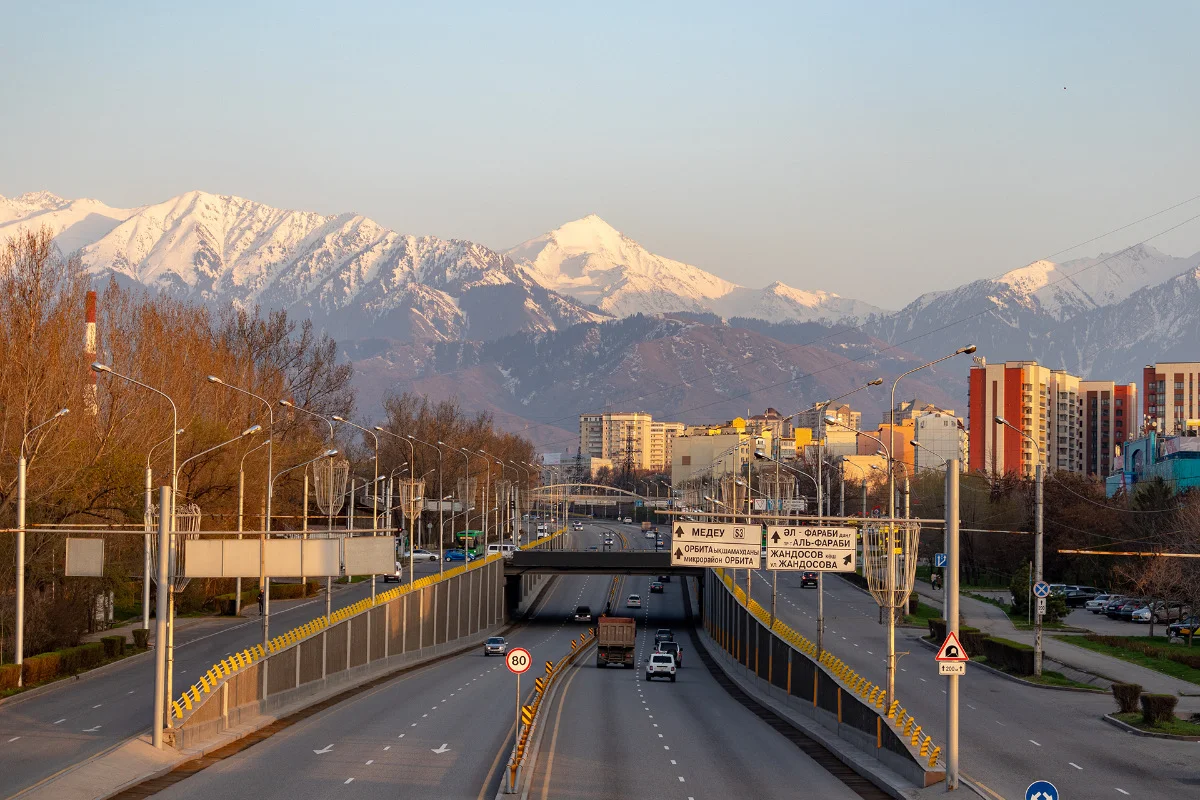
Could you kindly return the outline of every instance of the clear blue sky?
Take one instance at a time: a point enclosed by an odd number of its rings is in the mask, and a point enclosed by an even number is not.
[[[141,205],[196,188],[326,213],[358,211],[402,232],[467,238],[504,248],[592,211],[651,249],[754,287],[776,279],[896,307],[920,293],[1007,270],[1200,193],[1200,109],[1195,41],[1200,3],[1067,2],[941,3],[529,3],[427,4],[410,9],[391,3],[24,3],[6,8],[0,62],[0,195],[45,188],[67,197],[94,196],[116,206]],[[1118,249],[1195,212],[1191,207],[1062,257]],[[1154,244],[1181,256],[1200,249],[1200,224],[1194,223]]]

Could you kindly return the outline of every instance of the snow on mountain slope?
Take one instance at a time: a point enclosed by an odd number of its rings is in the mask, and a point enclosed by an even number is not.
[[[623,317],[638,313],[711,312],[727,316],[751,316],[775,320],[815,320],[845,321],[861,319],[880,310],[870,305],[824,292],[805,292],[776,282],[762,290],[747,289],[694,266],[653,254],[593,213],[515,247],[505,252],[541,284],[595,306],[615,316]]]
[[[1169,256],[1145,244],[1140,244],[1127,250],[1058,264],[1043,260],[1009,272],[995,282],[1008,287],[1017,298],[1026,298],[1027,303],[1060,320],[1065,319],[1085,311],[1118,303],[1141,289],[1160,284],[1195,267],[1200,264],[1200,253],[1187,259]]]
[[[106,235],[138,210],[114,208],[91,198],[67,200],[49,192],[41,191],[28,193],[12,199],[0,196],[0,242],[28,230],[36,230],[46,224],[54,232],[59,249],[68,254],[94,242]]]

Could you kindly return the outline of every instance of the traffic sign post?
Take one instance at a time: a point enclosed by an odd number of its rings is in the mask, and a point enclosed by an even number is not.
[[[508,651],[505,656],[506,667],[516,676],[516,719],[518,734],[522,721],[522,711],[520,687],[520,675],[529,670],[533,662],[532,657],[528,650],[518,647]]]
[[[1039,581],[1034,584],[1033,589],[1034,596],[1037,598],[1042,599],[1048,598],[1051,592],[1050,585],[1043,581]]]
[[[1058,800],[1059,796],[1058,791],[1054,785],[1048,781],[1040,780],[1032,783],[1027,789],[1025,796],[1026,800]]]
[[[934,556],[934,568],[945,568],[947,565],[947,555],[944,553],[936,553]]]
[[[751,570],[760,568],[761,562],[759,525],[677,522],[674,526],[671,548],[671,566],[689,566],[738,568]]]
[[[767,531],[767,570],[793,571],[808,570],[822,572],[856,572],[857,534],[855,528],[845,527],[768,526]]]
[[[939,673],[947,676],[947,707],[946,790],[956,790],[959,785],[958,745],[959,741],[959,678],[965,674],[966,652],[958,640],[959,626],[959,612],[960,468],[958,459],[950,459],[946,462],[945,485],[945,520],[946,564],[943,582],[946,601],[947,638],[938,652]],[[950,647],[957,645],[957,653],[952,653]]]

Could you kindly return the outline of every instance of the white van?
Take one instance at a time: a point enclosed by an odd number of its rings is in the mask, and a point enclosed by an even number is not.
[[[512,544],[489,544],[487,547],[487,554],[490,555],[497,553],[501,553],[506,558],[511,558],[516,551],[517,548]]]

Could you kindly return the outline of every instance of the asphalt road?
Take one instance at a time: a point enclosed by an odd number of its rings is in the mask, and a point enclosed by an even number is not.
[[[782,798],[786,797],[853,798],[857,795],[729,695],[716,682],[690,649],[690,638],[686,636],[680,580],[667,582],[664,594],[648,594],[649,577],[627,577],[622,592],[642,594],[644,608],[624,611],[636,616],[639,631],[636,669],[597,668],[593,658],[569,675],[556,702],[545,710],[547,723],[529,797],[537,800],[584,798]],[[685,649],[676,682],[644,680],[644,661],[653,647],[653,632],[660,627],[672,627]]]
[[[1028,785],[1035,780],[1050,780],[1065,797],[1172,799],[1200,793],[1200,772],[1196,770],[1197,743],[1130,736],[1101,720],[1102,715],[1116,710],[1111,696],[1059,691],[1023,685],[971,666],[960,682],[960,764],[962,771],[1005,799],[1023,798]],[[881,685],[885,682],[886,634],[873,598],[838,577],[825,578],[825,647],[869,679]],[[900,658],[896,681],[897,698],[940,745],[945,745],[945,678],[938,676],[933,654],[916,640],[922,630],[898,628],[895,649],[908,653]],[[799,588],[799,573],[779,572],[777,610],[779,618],[810,639],[816,639],[817,591]],[[753,579],[754,597],[769,610],[771,573],[758,570]],[[745,570],[736,572],[738,584],[745,587]]]
[[[18,696],[0,705],[0,797],[7,797],[149,729],[153,703],[154,663],[151,655],[142,655],[126,663],[115,664],[103,673],[75,683],[64,683],[44,693],[26,698]],[[180,631],[175,642],[175,696],[218,660],[261,641],[260,619],[254,606],[248,619],[214,618]],[[272,603],[271,626],[273,636],[324,614],[324,595],[313,598]],[[336,586],[330,603],[335,610],[370,595],[370,582]],[[417,577],[437,571],[437,563],[416,564]],[[395,585],[378,580],[377,591],[381,592]]]
[[[272,737],[206,769],[159,794],[165,798],[256,797],[261,799],[336,796],[481,798],[494,796],[510,749],[516,711],[515,679],[500,660],[472,652],[416,670],[293,725]],[[509,645],[529,648],[536,664],[560,658],[584,627],[567,620],[580,603],[602,608],[611,580],[603,576],[560,576],[530,622],[509,636]],[[582,544],[599,541],[599,529],[574,534]],[[524,695],[532,689],[532,678],[543,672],[535,667],[521,687]]]

